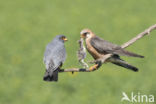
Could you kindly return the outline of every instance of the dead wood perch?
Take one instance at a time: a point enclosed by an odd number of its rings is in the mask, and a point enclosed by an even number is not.
[[[143,36],[148,35],[149,35],[152,30],[156,29],[156,24],[149,27],[149,28],[139,34],[135,37],[130,40],[122,45],[120,46],[123,48],[125,48],[132,44],[136,41],[143,37]]]
[[[91,69],[79,68],[73,68],[69,69],[62,69],[58,71],[61,72],[88,72],[95,71],[97,69],[89,70]]]
[[[104,62],[112,56],[112,54],[108,54],[106,55],[102,58],[94,61],[95,64],[96,62],[96,64],[87,69],[76,68],[66,69],[62,69],[58,72],[89,72],[97,70],[102,64],[102,63],[106,63]],[[154,25],[153,25],[148,28],[139,34],[135,37],[130,40],[122,45],[121,46],[122,48],[126,48],[132,44],[146,35],[149,35],[151,31],[154,31],[152,30],[156,29],[156,24]],[[96,70],[95,67],[98,67]]]

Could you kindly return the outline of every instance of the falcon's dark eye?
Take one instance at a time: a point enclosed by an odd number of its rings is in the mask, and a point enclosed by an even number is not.
[[[67,41],[67,39],[64,35],[63,37],[62,35],[61,40]]]
[[[64,36],[62,36],[62,39],[67,38]]]
[[[85,32],[84,35],[90,34],[89,33],[89,32]]]

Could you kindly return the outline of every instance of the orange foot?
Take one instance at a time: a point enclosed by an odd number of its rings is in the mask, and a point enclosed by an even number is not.
[[[96,70],[98,68],[98,64],[96,64],[92,66],[88,69],[91,71]]]

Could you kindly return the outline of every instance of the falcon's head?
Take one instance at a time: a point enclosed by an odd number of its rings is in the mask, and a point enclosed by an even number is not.
[[[83,29],[80,33],[81,34],[81,38],[87,39],[93,37],[94,35],[94,34],[91,30],[87,29]]]
[[[67,40],[66,36],[62,35],[58,35],[57,37],[56,35],[56,39],[57,39],[62,42],[68,41]]]

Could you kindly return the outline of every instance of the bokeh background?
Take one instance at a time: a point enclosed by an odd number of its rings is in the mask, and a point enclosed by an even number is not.
[[[76,73],[72,75],[71,73],[59,73],[59,80],[57,83],[51,82],[53,83],[44,82],[42,79],[45,69],[43,62],[43,55],[46,44],[50,42],[56,35],[63,34],[67,36],[69,41],[66,43],[66,47],[68,55],[67,59],[63,67],[64,68],[80,67],[76,56],[76,52],[78,49],[78,45],[77,41],[80,36],[80,31],[84,28],[89,28],[99,36],[104,39],[120,45],[138,34],[150,26],[156,23],[156,0],[78,0],[76,1],[70,0],[0,0],[0,104],[113,104],[130,103],[128,102],[121,102],[122,94],[123,90],[125,92],[130,96],[131,92],[144,94],[148,95],[151,94],[156,96],[156,53],[156,31],[153,31],[149,37],[148,35],[126,49],[145,56],[144,59],[126,57],[122,57],[133,65],[137,66],[140,70],[136,73],[126,69],[110,64],[105,64],[97,71],[89,73]],[[88,54],[86,61],[93,60]]]

